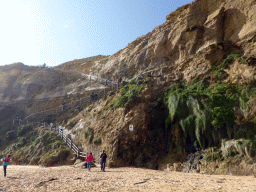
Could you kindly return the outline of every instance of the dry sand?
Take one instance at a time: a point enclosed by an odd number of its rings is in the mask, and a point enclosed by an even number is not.
[[[7,178],[0,178],[0,191],[9,191],[13,192],[30,191],[68,191],[72,192],[85,191],[130,191],[128,192],[137,191],[151,192],[164,191],[168,192],[179,191],[242,191],[256,191],[256,179],[252,176],[210,175],[192,173],[186,173],[152,170],[148,169],[127,167],[123,168],[106,168],[106,172],[100,172],[100,168],[96,167],[92,168],[90,173],[87,169],[76,168],[69,166],[50,167],[48,168],[37,166],[25,166],[9,165],[7,168]]]

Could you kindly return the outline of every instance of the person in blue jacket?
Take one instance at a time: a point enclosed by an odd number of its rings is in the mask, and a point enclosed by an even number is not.
[[[4,157],[0,160],[3,161],[4,177],[3,175],[4,179],[6,177],[6,173],[7,167],[9,163],[11,160],[10,159],[11,155],[6,156],[8,157]]]

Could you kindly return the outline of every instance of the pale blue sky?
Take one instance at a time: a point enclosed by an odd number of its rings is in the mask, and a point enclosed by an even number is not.
[[[0,0],[0,21],[1,25],[0,36],[0,65],[10,64],[16,62],[22,62],[27,65],[37,65],[45,63],[49,66],[55,66],[67,61],[98,55],[111,55],[126,47],[131,42],[137,38],[150,32],[157,26],[164,23],[168,14],[185,4],[192,2],[192,0],[94,0]]]

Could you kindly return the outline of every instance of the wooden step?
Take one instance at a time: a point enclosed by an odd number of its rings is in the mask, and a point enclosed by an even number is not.
[[[80,155],[78,156],[85,158],[86,158],[86,156]]]

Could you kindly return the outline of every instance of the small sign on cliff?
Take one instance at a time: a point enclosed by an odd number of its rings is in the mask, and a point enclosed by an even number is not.
[[[129,125],[129,131],[133,131],[133,125]]]

